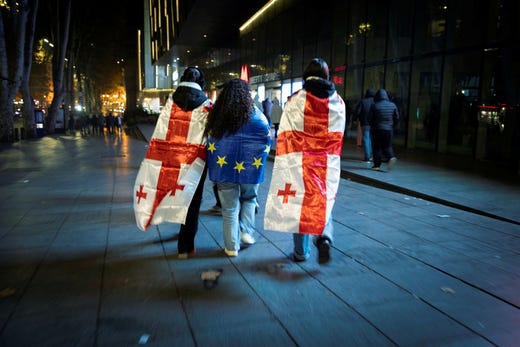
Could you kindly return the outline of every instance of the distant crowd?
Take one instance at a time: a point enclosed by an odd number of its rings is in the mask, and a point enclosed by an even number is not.
[[[82,136],[104,136],[105,134],[112,135],[122,135],[123,131],[123,121],[120,115],[114,116],[111,112],[106,116],[100,114],[86,115],[76,118],[71,114],[69,118],[68,129],[71,135],[76,133],[79,130]]]

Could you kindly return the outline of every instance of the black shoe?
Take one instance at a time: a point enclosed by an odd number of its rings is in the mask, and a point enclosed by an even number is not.
[[[331,244],[329,240],[324,238],[324,239],[318,241],[317,245],[318,249],[318,262],[319,264],[323,264],[329,262],[330,258],[330,252]]]
[[[298,262],[297,263],[306,261],[306,259],[297,257],[296,254],[292,253],[291,256],[291,257],[294,262]]]

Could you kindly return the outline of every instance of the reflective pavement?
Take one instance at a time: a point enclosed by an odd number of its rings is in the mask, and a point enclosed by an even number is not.
[[[348,138],[344,147],[342,178],[334,212],[335,239],[330,264],[318,265],[315,253],[306,263],[291,262],[292,235],[263,230],[263,205],[269,184],[272,161],[266,165],[266,181],[260,186],[257,243],[241,250],[235,259],[224,256],[220,217],[205,212],[201,216],[196,255],[188,260],[177,260],[176,247],[178,224],[164,224],[142,232],[136,228],[132,207],[133,184],[148,143],[128,136],[83,137],[78,134],[46,136],[38,140],[0,145],[0,192],[3,199],[0,217],[0,346],[118,346],[139,345],[162,346],[461,346],[518,346],[520,331],[520,177],[495,170],[422,153],[397,152],[398,162],[392,172],[374,172],[360,161],[361,151]],[[215,204],[210,182],[206,181],[202,211]],[[143,135],[148,139],[154,127],[140,126]],[[218,281],[208,286],[208,275],[218,273]]]

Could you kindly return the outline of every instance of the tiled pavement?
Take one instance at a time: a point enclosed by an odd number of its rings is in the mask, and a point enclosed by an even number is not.
[[[132,187],[148,143],[127,136],[83,137],[76,135],[47,136],[37,140],[0,146],[0,193],[3,199],[0,211],[0,346],[387,346],[517,346],[520,338],[520,190],[518,176],[509,176],[441,161],[438,156],[428,158],[398,151],[399,161],[392,172],[372,172],[358,160],[360,150],[346,141],[342,180],[334,213],[335,241],[330,264],[318,265],[314,256],[305,263],[293,263],[288,257],[292,249],[291,235],[263,230],[263,206],[270,178],[269,173],[260,189],[257,243],[232,258],[224,257],[220,216],[202,214],[195,257],[183,261],[176,258],[176,237],[179,225],[164,224],[143,233],[136,228],[132,208]],[[200,275],[210,268],[224,271],[213,289],[205,288]],[[202,210],[214,204],[211,185],[207,180]],[[151,127],[141,127],[147,137]],[[268,162],[265,172],[270,173],[272,162]]]

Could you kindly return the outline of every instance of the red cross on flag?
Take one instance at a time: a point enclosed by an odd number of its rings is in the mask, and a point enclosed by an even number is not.
[[[205,139],[203,135],[210,103],[209,99],[202,105],[192,111],[185,111],[175,104],[170,97],[160,114],[144,159],[140,167],[134,186],[134,211],[137,225],[139,229],[145,231],[151,225],[156,225],[164,222],[181,223],[185,222],[188,209],[202,174],[205,165],[206,155]]]
[[[290,98],[285,107],[281,119],[276,146],[276,154],[270,186],[265,209],[264,229],[306,234],[321,235],[333,208],[340,179],[340,164],[345,122],[345,104],[336,91],[331,97],[323,99],[318,98],[304,90],[301,90]]]

